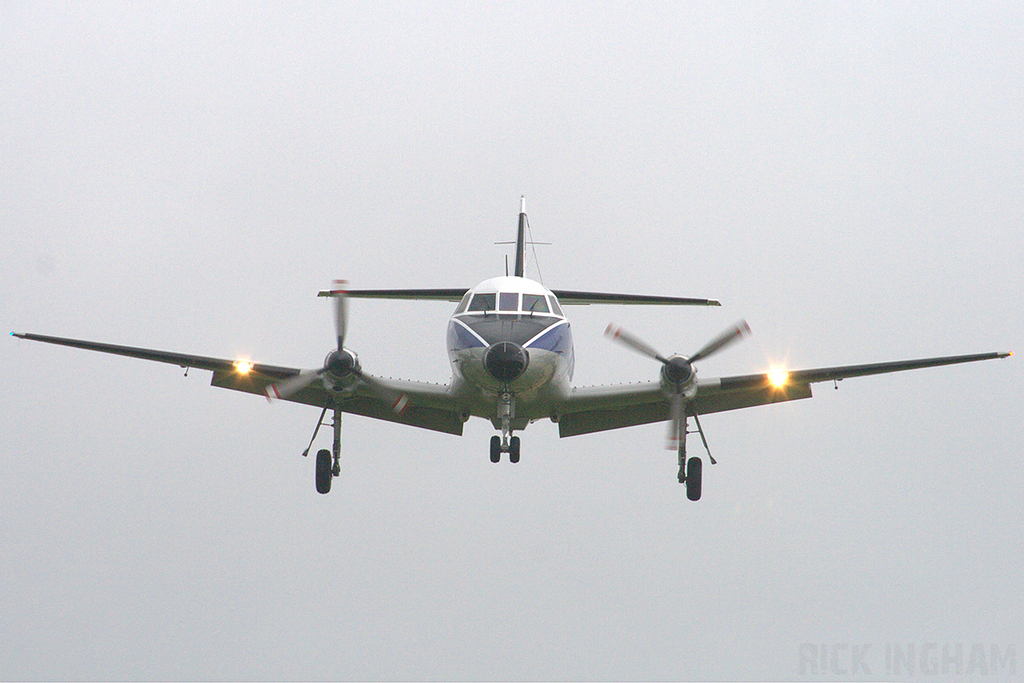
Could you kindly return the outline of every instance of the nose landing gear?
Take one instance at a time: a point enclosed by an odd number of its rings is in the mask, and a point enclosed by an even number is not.
[[[520,437],[516,436],[508,437],[504,441],[497,435],[491,436],[490,447],[490,458],[492,463],[497,463],[500,461],[501,453],[508,453],[510,463],[518,463],[520,459]]]
[[[498,416],[501,421],[502,429],[502,436],[493,435],[490,442],[490,457],[492,464],[500,461],[501,453],[509,453],[509,462],[518,463],[520,459],[520,438],[516,436],[511,436],[511,420],[514,416],[515,406],[515,395],[510,393],[503,393],[498,408]]]

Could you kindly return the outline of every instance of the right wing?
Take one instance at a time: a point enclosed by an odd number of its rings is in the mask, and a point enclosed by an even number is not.
[[[1009,357],[1011,353],[995,352],[989,353],[791,371],[782,376],[766,373],[699,380],[697,394],[690,404],[690,411],[699,415],[812,397],[810,384],[855,377]],[[575,388],[559,406],[558,413],[559,433],[561,437],[571,436],[661,421],[669,419],[669,398],[658,381],[631,385]]]

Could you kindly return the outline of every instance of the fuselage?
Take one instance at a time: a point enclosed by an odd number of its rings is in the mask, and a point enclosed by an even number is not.
[[[497,407],[505,396],[515,396],[515,413],[511,427],[521,430],[531,421],[550,416],[554,405],[568,393],[574,366],[574,353],[570,325],[562,311],[556,296],[540,283],[523,277],[499,277],[482,282],[466,293],[449,322],[447,330],[447,348],[453,372],[452,389],[465,401],[464,410],[469,414],[497,420]]]

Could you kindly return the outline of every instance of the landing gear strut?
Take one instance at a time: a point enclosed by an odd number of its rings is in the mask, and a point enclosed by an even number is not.
[[[342,411],[336,407],[333,412],[333,452],[326,449],[319,450],[316,457],[316,489],[318,493],[325,494],[330,492],[333,477],[340,476],[340,454]],[[330,406],[325,406],[320,416],[309,445],[302,455],[307,456],[312,444],[315,440],[320,428],[324,424],[323,419]]]
[[[686,439],[688,418],[684,418],[680,437],[678,441],[678,462],[679,466],[678,479],[679,483],[685,484],[687,498],[692,501],[700,500],[702,488],[702,460],[697,456],[686,458]],[[706,449],[707,444],[699,423],[697,422],[698,429]],[[715,463],[713,457],[710,462]],[[692,415],[696,421],[696,415]],[[708,450],[709,458],[711,452]]]

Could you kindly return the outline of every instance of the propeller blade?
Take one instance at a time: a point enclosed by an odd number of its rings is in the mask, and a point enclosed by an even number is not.
[[[738,340],[743,336],[750,333],[750,328],[744,320],[740,322],[703,347],[688,359],[693,363],[710,356],[722,349]]]
[[[605,331],[605,335],[625,345],[642,354],[655,359],[663,363],[669,363],[668,359],[661,355],[657,350],[619,326],[614,324],[609,324]]]
[[[348,282],[345,280],[334,280],[331,292],[331,296],[335,299],[335,319],[337,342],[337,347],[340,352],[343,349],[347,326],[347,288]]]
[[[265,392],[269,402],[277,399],[285,399],[302,390],[320,377],[323,372],[323,368],[318,370],[304,370],[292,376],[273,384],[267,386]]]
[[[666,446],[668,450],[678,451],[682,440],[686,438],[685,431],[686,427],[684,411],[685,411],[684,399],[681,393],[674,393],[671,397]]]
[[[360,371],[358,375],[360,379],[373,394],[390,404],[392,411],[397,415],[402,415],[408,407],[409,401],[408,395],[394,390],[384,384],[376,378],[365,374]]]

